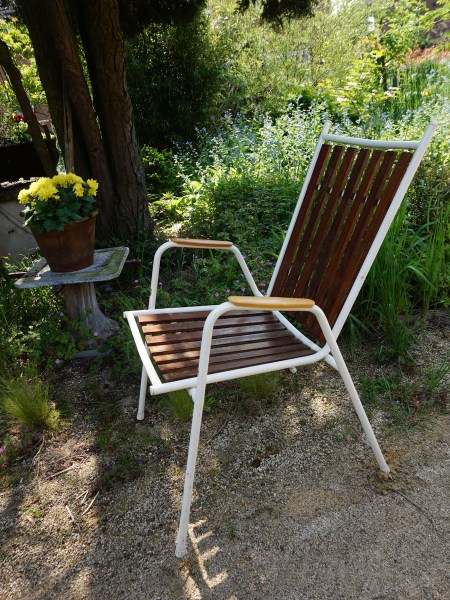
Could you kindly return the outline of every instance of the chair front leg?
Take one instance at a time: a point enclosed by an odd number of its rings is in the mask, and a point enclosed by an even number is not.
[[[146,397],[148,384],[148,376],[145,367],[142,368],[139,401],[138,407],[137,420],[143,420],[144,418]]]
[[[197,385],[194,398],[194,409],[192,422],[187,463],[185,477],[181,512],[175,553],[177,558],[183,558],[186,552],[186,546],[193,487],[198,450],[206,386],[206,377],[205,382]]]
[[[181,558],[185,555],[190,512],[194,479],[198,450],[205,395],[206,385],[214,324],[219,317],[225,312],[234,308],[232,304],[228,302],[217,306],[210,314],[204,324],[200,354],[197,382],[193,396],[194,406],[188,455],[180,520],[175,554],[177,558]]]

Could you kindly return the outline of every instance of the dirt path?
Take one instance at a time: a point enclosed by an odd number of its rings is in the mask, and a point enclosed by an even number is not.
[[[282,393],[269,407],[240,406],[234,385],[227,386],[228,405],[204,415],[187,558],[180,562],[173,556],[190,425],[176,420],[158,405],[151,406],[143,424],[135,421],[136,382],[114,388],[121,417],[104,414],[100,434],[91,410],[111,405],[112,388],[103,383],[103,391],[93,387],[98,377],[79,367],[68,373],[65,394],[72,394],[77,409],[67,430],[48,440],[29,462],[32,476],[0,494],[0,600],[135,600],[382,600],[450,600],[450,415],[430,417],[419,430],[395,429],[378,409],[371,409],[371,421],[396,475],[391,479],[381,478],[338,375],[315,364],[297,375],[283,374]],[[95,391],[98,407],[91,400]]]

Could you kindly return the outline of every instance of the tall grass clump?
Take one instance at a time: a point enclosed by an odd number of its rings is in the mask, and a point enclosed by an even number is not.
[[[36,377],[29,379],[23,377],[16,379],[12,379],[5,382],[0,386],[0,411],[8,423],[32,429],[54,429],[58,426],[59,412],[51,407],[49,399],[49,386],[43,383]]]
[[[374,115],[372,134],[387,139],[420,139],[429,123],[437,123],[437,131],[394,222],[367,278],[354,311],[367,327],[382,334],[381,354],[388,358],[406,356],[414,339],[413,323],[417,321],[416,315],[426,314],[430,308],[449,305],[448,291],[450,283],[449,257],[450,209],[450,191],[448,185],[450,174],[450,98],[445,96],[445,87],[441,87],[441,93],[425,101],[416,109],[405,112],[401,121]],[[371,127],[367,125],[350,125],[348,134],[357,133],[371,135]],[[415,102],[410,97],[410,106],[416,106]],[[405,101],[400,97],[400,108]]]
[[[193,403],[192,399],[186,390],[176,390],[178,391],[171,392],[165,395],[163,401],[167,407],[176,418],[182,421],[188,421],[192,417],[193,411]]]
[[[423,105],[431,101],[434,103],[440,102],[445,104],[448,100],[450,89],[450,66],[447,62],[434,60],[427,60],[419,63],[407,63],[399,70],[397,75],[398,81],[398,91],[391,100],[385,103],[387,108],[386,112],[389,118],[395,121],[402,121],[404,116],[418,110]]]
[[[255,400],[265,400],[271,397],[274,393],[278,386],[279,380],[279,375],[275,372],[268,373],[262,373],[242,378],[238,380],[240,385],[245,392]]]
[[[419,278],[424,279],[424,274],[417,256],[420,246],[424,245],[424,240],[420,232],[411,227],[406,218],[406,207],[404,204],[389,231],[365,283],[360,302],[356,305],[355,312],[366,326],[381,334],[383,341],[380,346],[380,358],[397,358],[407,355],[412,344],[414,335],[411,326],[411,318],[413,305],[412,298],[414,287],[414,279]]]

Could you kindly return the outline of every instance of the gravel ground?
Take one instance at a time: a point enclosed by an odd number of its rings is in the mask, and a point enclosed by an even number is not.
[[[233,401],[237,385],[228,383],[229,409],[213,410],[204,417],[187,556],[181,562],[173,556],[190,424],[175,421],[161,406],[151,407],[143,424],[133,421],[138,380],[131,389],[125,381],[115,390],[121,409],[120,421],[112,421],[115,436],[127,429],[130,452],[139,460],[140,470],[135,479],[98,487],[99,474],[108,458],[108,449],[98,450],[98,432],[85,409],[90,400],[80,392],[79,380],[86,376],[86,368],[74,365],[67,377],[67,391],[80,403],[67,431],[45,440],[32,462],[32,477],[0,494],[0,600],[29,600],[71,599],[228,600],[450,599],[450,415],[429,417],[419,429],[394,428],[383,413],[372,408],[370,418],[395,474],[390,478],[381,477],[338,376],[326,367],[310,366],[297,375],[283,374],[283,389],[269,405],[238,409]],[[439,329],[423,340],[432,355],[448,346],[448,334]],[[367,363],[364,368],[373,375],[375,367]],[[354,371],[356,358],[348,364]]]

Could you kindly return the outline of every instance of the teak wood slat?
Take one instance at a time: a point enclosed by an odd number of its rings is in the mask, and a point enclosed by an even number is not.
[[[208,371],[212,373],[293,358],[314,352],[288,332],[270,312],[259,312],[255,315],[247,311],[237,311],[239,316],[234,311],[226,316],[219,318],[214,329]],[[146,315],[139,318],[149,350],[154,361],[166,381],[175,381],[189,377],[194,377],[197,373],[204,322],[208,311],[172,313],[169,322],[160,323],[154,317],[160,315]]]
[[[150,348],[151,345],[153,355],[166,353],[171,351],[176,352],[188,352],[200,348],[202,339],[185,341],[172,340],[165,344],[155,344],[150,336],[146,336],[146,341]],[[266,333],[260,333],[241,335],[239,339],[242,344],[246,342],[260,342],[268,339],[267,331]],[[234,346],[236,342],[236,337],[221,337],[212,339],[212,348],[221,347]],[[274,340],[279,338],[283,338],[289,335],[284,328],[277,331],[270,332],[270,340]]]
[[[332,328],[336,321],[369,249],[392,201],[411,159],[411,154],[407,152],[346,148],[331,148],[325,143],[320,150],[318,161],[314,170],[273,287],[272,294],[279,296],[311,298],[325,312]],[[292,312],[290,316],[305,327],[307,334],[322,342],[324,338],[313,315]]]

